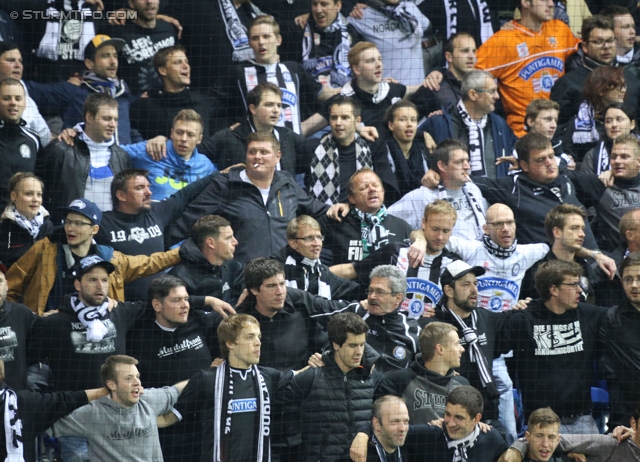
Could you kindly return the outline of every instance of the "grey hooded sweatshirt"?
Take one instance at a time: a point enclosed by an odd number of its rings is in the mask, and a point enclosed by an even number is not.
[[[88,439],[91,462],[112,462],[116,461],[131,462],[162,462],[163,458],[159,441],[156,417],[169,412],[177,400],[180,392],[174,387],[164,387],[157,389],[146,389],[139,402],[130,408],[120,405],[107,396],[79,408],[69,415],[57,421],[52,428],[56,437],[68,437],[73,436],[84,437]]]

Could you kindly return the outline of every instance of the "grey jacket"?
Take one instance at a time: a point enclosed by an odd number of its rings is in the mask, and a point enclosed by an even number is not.
[[[162,462],[163,458],[159,441],[156,417],[169,412],[177,400],[180,392],[174,387],[165,387],[157,389],[146,389],[139,402],[129,409],[115,402],[109,397],[103,397],[84,406],[58,421],[52,428],[56,437],[80,436],[88,438],[90,459],[96,461],[113,462],[117,461],[130,462]]]

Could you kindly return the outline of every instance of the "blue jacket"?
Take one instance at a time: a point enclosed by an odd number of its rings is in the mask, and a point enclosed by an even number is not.
[[[30,96],[36,103],[40,110],[47,108],[54,111],[63,118],[63,128],[69,128],[74,126],[83,121],[82,109],[87,96],[94,92],[100,92],[99,88],[86,81],[79,86],[66,82],[60,82],[44,84],[31,81],[25,81]],[[119,90],[114,98],[118,101],[118,116],[117,145],[130,144],[135,141],[140,139],[132,140],[129,111],[132,100],[132,96],[125,82],[121,80]]]
[[[191,183],[212,173],[217,170],[215,166],[205,155],[201,154],[195,149],[191,158],[187,161],[178,155],[173,146],[173,142],[170,139],[167,143],[167,157],[159,161],[153,160],[146,151],[146,141],[121,147],[129,154],[135,167],[148,170],[150,185],[154,200],[164,200]]]
[[[489,113],[489,120],[492,132],[493,143],[493,147],[496,158],[511,155],[517,138],[509,127],[504,119],[494,113]],[[443,108],[443,114],[434,116],[428,118],[419,126],[416,138],[421,139],[425,131],[429,133],[437,144],[448,138],[452,138],[452,122],[450,110],[456,106],[451,104],[448,108]],[[496,177],[503,177],[508,175],[509,162],[505,162],[496,167]],[[467,144],[469,140],[461,140]]]

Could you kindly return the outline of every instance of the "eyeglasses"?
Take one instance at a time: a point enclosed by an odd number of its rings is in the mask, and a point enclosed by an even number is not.
[[[588,44],[589,42],[597,47],[603,47],[604,45],[608,45],[612,46],[616,43],[617,39],[615,38],[610,38],[612,39],[603,40],[605,39],[589,40]]]
[[[475,89],[476,92],[481,93],[487,93],[491,95],[494,95],[498,93],[498,89],[496,88],[492,88],[494,89]]]
[[[506,225],[507,227],[511,227],[515,226],[515,221],[513,220],[508,220],[506,221],[500,221],[488,223],[487,224],[496,229],[500,229],[504,227]]]
[[[635,283],[638,284],[640,284],[640,278],[638,277],[631,277],[627,276],[629,277],[624,277],[622,280],[623,284],[627,285],[631,285]]]
[[[68,220],[64,220],[64,225],[68,225],[73,227],[92,226],[93,224],[94,223],[90,223],[79,221]]]
[[[382,296],[395,294],[394,292],[390,291],[384,291],[380,289],[373,289],[369,288],[366,292],[369,296],[370,295]]]
[[[322,235],[313,235],[315,236],[297,237],[293,239],[297,240],[301,240],[307,243],[311,243],[316,240],[318,240],[323,243],[325,237]]]
[[[567,283],[563,282],[559,284],[562,285],[564,285],[570,287],[574,289],[574,290],[577,289],[583,290],[582,289],[580,282]]]

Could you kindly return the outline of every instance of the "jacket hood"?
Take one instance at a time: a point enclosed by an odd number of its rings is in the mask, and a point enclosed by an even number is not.
[[[195,243],[194,239],[190,237],[185,241],[184,241],[179,250],[179,255],[182,260],[191,264],[196,265],[200,268],[207,268],[213,266],[207,260],[202,252]]]
[[[415,360],[409,365],[409,369],[411,370],[420,376],[426,377],[429,381],[441,386],[446,386],[455,375],[454,369],[449,369],[444,376],[430,370],[424,367],[424,362],[422,359],[422,352],[415,355]]]

